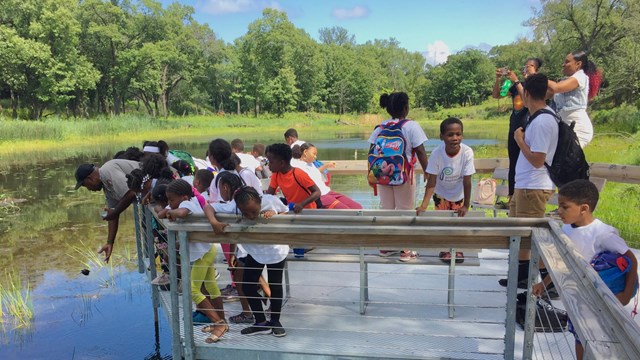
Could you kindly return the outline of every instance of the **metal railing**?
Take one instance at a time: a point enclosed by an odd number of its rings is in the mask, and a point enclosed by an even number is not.
[[[173,357],[190,359],[238,356],[245,358],[280,358],[284,353],[311,356],[356,357],[358,352],[371,354],[364,357],[387,357],[383,350],[402,347],[405,339],[420,339],[435,345],[421,353],[403,352],[397,357],[430,358],[434,357],[530,359],[539,351],[553,354],[555,349],[540,349],[546,346],[533,331],[535,314],[533,298],[528,298],[523,345],[518,346],[516,326],[516,281],[509,281],[505,298],[498,296],[499,301],[479,306],[467,297],[488,298],[505,291],[482,288],[470,289],[455,289],[450,282],[445,291],[432,284],[424,289],[394,281],[402,276],[415,275],[421,280],[438,275],[399,264],[387,271],[388,264],[376,264],[372,270],[364,256],[366,249],[459,249],[468,253],[473,249],[508,250],[508,279],[517,279],[518,250],[532,248],[532,265],[541,257],[562,297],[562,302],[583,341],[587,358],[640,359],[640,329],[626,314],[615,298],[582,258],[552,220],[544,219],[465,218],[434,217],[432,212],[417,216],[402,212],[374,211],[305,210],[302,215],[281,215],[257,222],[239,222],[235,216],[222,215],[229,225],[224,236],[215,235],[204,217],[193,217],[179,224],[155,219],[167,232],[169,259],[170,289],[178,289],[177,245],[179,249],[181,281],[190,284],[188,241],[271,244],[286,243],[295,247],[323,247],[329,255],[344,254],[343,249],[352,249],[352,262],[361,264],[358,270],[337,268],[339,261],[318,270],[288,267],[290,272],[298,273],[298,279],[308,279],[310,273],[324,272],[327,278],[345,278],[355,274],[355,284],[339,286],[347,294],[360,293],[360,300],[333,298],[343,308],[349,304],[359,304],[360,314],[347,313],[348,322],[332,319],[327,315],[306,308],[327,306],[327,298],[315,296],[302,299],[297,296],[287,304],[287,313],[292,313],[292,321],[304,319],[306,326],[296,322],[286,342],[260,340],[227,334],[230,340],[211,345],[202,343],[202,334],[194,332],[191,297],[186,285],[181,295],[176,291],[163,292],[173,333]],[[407,297],[390,301],[381,296],[371,314],[363,315],[362,300],[365,291],[367,301],[370,290],[383,293],[386,286],[387,293],[405,294],[411,291],[427,295],[439,290],[451,295],[455,290],[466,296],[458,296],[460,304],[432,302],[429,306],[446,307],[450,319],[433,317],[423,302],[416,302]],[[137,216],[136,229],[140,259],[154,253],[152,215],[148,207],[137,206],[134,210]],[[505,274],[467,267],[463,273],[458,266],[453,272],[459,276],[469,276],[473,284]],[[325,337],[335,342],[351,337],[363,340],[369,345],[357,345],[355,340],[349,343],[355,350],[335,348],[333,353],[320,353],[335,344],[322,345]],[[329,287],[328,292],[339,291],[324,282],[306,283],[292,280],[297,285],[296,293],[307,294],[321,286]],[[500,337],[471,333],[470,328],[497,325],[505,327]],[[400,327],[406,317],[414,317],[415,308],[426,313],[416,319],[430,324],[419,329],[411,322],[410,330]],[[482,312],[503,311],[504,317],[498,322],[468,315],[470,311]],[[393,283],[378,285],[362,280],[363,271],[367,271],[367,276],[384,277]],[[470,351],[450,348],[457,340],[478,345]],[[295,344],[297,334],[314,339],[314,344],[301,347]],[[153,307],[158,307],[162,301],[157,285],[152,287]],[[464,309],[464,315],[451,319],[453,306]],[[156,277],[152,255],[148,261],[150,277]],[[437,331],[442,324],[455,331],[452,335]],[[309,260],[290,263],[306,267],[314,261],[310,255]],[[371,330],[371,324],[384,324],[389,330]],[[537,272],[531,270],[529,293]],[[496,340],[502,344],[501,351],[496,351]],[[444,276],[452,279],[449,267]],[[330,337],[336,332],[342,335],[336,339]],[[140,271],[145,271],[141,261]]]

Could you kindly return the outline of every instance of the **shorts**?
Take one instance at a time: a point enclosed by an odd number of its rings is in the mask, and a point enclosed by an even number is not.
[[[437,210],[457,210],[463,207],[464,198],[458,201],[450,201],[440,197],[434,193],[433,197],[434,203],[434,208]]]
[[[516,188],[509,204],[509,217],[532,218],[543,218],[546,212],[546,206],[547,202],[551,197],[554,191],[550,190],[530,189],[518,189]]]

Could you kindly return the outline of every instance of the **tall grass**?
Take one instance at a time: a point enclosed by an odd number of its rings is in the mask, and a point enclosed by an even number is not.
[[[30,285],[28,282],[24,287],[20,275],[7,271],[5,273],[6,286],[0,281],[0,324],[4,325],[5,321],[9,321],[13,324],[14,328],[18,328],[29,327],[33,318],[33,305],[31,297]]]

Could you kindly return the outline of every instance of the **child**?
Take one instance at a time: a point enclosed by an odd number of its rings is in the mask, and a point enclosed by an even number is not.
[[[193,186],[207,199],[209,198],[209,188],[214,177],[213,172],[207,169],[201,169],[196,171],[193,182]]]
[[[192,264],[191,273],[191,295],[197,310],[206,315],[213,323],[202,328],[203,332],[211,333],[205,340],[208,344],[218,342],[228,330],[228,326],[225,320],[222,300],[220,296],[220,292],[215,279],[215,269],[213,265],[216,255],[216,248],[209,243],[195,242],[189,242],[189,259]],[[157,215],[161,218],[167,217],[172,222],[192,214],[203,214],[203,211],[193,193],[192,186],[181,178],[167,185],[166,194],[169,207]]]
[[[178,173],[179,177],[186,181],[191,185],[193,185],[194,176],[193,175],[193,170],[191,166],[187,161],[183,160],[177,160],[171,164],[171,167],[175,169]]]
[[[217,184],[222,201],[217,203],[210,204],[210,206],[205,207],[204,212],[212,225],[214,232],[222,235],[224,226],[215,219],[215,212],[228,213],[236,213],[236,205],[233,199],[233,194],[243,186],[241,178],[237,175],[228,171],[220,173],[216,178]],[[241,245],[234,249],[234,245],[229,246],[230,256],[229,263],[232,273],[235,282],[242,284],[243,278],[243,262],[240,260],[245,257],[246,253]],[[232,316],[228,319],[233,323],[254,323],[254,318],[245,295],[241,287],[236,287],[238,296],[243,310],[240,314]],[[263,282],[266,287],[262,290],[267,294],[271,293],[265,281],[261,277],[261,286]],[[238,256],[232,255],[237,251]]]
[[[415,195],[416,185],[413,179],[413,164],[415,164],[416,159],[421,163],[422,169],[426,169],[428,161],[425,149],[423,143],[428,140],[423,130],[417,122],[406,119],[409,111],[409,99],[407,94],[403,92],[393,92],[395,93],[381,95],[379,101],[380,106],[386,109],[391,118],[383,121],[380,125],[376,126],[368,141],[371,145],[370,150],[375,149],[378,137],[384,127],[406,120],[401,127],[402,136],[406,143],[404,154],[406,159],[411,166],[409,173],[409,178],[404,184],[395,186],[379,184],[376,188],[380,195],[380,206],[382,209],[397,210],[407,210],[414,209],[415,205]],[[416,258],[417,252],[404,249],[401,254],[401,260],[408,261]],[[380,250],[380,255],[384,257],[399,253],[395,250]]]
[[[272,334],[277,337],[285,336],[286,332],[279,320],[281,314],[283,293],[282,284],[282,277],[287,255],[290,247],[286,245],[271,245],[243,244],[244,250],[248,253],[245,262],[243,290],[247,297],[255,318],[255,324],[240,331],[245,335]],[[269,218],[279,213],[285,213],[289,209],[277,197],[270,195],[259,195],[255,189],[246,186],[239,189],[234,196],[235,204],[245,218],[253,221],[260,217]],[[269,282],[272,294],[270,320],[267,321],[262,305],[261,297],[257,291],[257,284],[265,266],[267,267]],[[227,224],[218,223],[216,231],[222,231]]]
[[[230,144],[233,152],[237,155],[240,160],[240,165],[242,168],[246,168],[255,173],[262,171],[262,165],[253,155],[244,153],[244,142],[240,139],[235,139]]]
[[[599,197],[598,191],[595,185],[587,180],[575,180],[566,184],[560,188],[558,198],[559,206],[558,213],[564,224],[561,229],[568,236],[585,259],[590,260],[599,253],[605,251],[626,256],[631,260],[630,268],[626,275],[624,291],[614,294],[623,305],[628,304],[634,294],[638,281],[638,266],[637,259],[621,237],[616,229],[604,223],[593,216]],[[574,334],[575,340],[576,356],[578,360],[583,359],[584,349],[573,326],[569,320],[569,331]],[[532,291],[534,295],[539,296],[543,294],[545,287],[551,285],[551,278],[547,275],[541,283],[535,284]]]
[[[255,143],[253,147],[251,154],[255,159],[259,161],[262,167],[261,171],[256,170],[256,176],[260,179],[269,179],[272,174],[268,167],[268,160],[264,157],[265,151],[265,145],[260,143]]]
[[[416,208],[417,212],[425,211],[433,195],[435,210],[455,210],[460,218],[468,212],[471,194],[471,175],[475,173],[473,149],[462,143],[463,137],[463,124],[460,119],[452,117],[444,120],[440,125],[440,139],[444,142],[431,153],[426,171],[428,179],[423,200],[420,206]],[[439,254],[441,260],[447,264],[451,261],[452,256],[450,252],[444,251]],[[456,251],[455,258],[456,263],[464,262],[464,254]]]
[[[293,204],[293,212],[300,213],[303,208],[316,209],[316,201],[320,198],[321,194],[320,190],[314,182],[304,171],[300,170],[296,171],[290,164],[292,157],[292,150],[287,144],[274,144],[267,147],[266,154],[269,163],[269,167],[273,174],[266,194],[275,195],[278,186],[289,203]]]

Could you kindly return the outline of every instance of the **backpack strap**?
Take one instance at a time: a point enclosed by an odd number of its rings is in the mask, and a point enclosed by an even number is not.
[[[542,108],[529,116],[529,118],[526,123],[524,127],[525,130],[536,117],[541,114],[548,114],[553,116],[558,122],[562,121],[560,117],[554,112],[546,108]]]
[[[295,174],[295,172],[296,168],[294,166],[292,169],[292,174],[294,179],[298,185],[300,187],[303,189],[310,195],[312,194],[310,190],[302,185],[297,178]],[[316,205],[317,209],[318,209],[322,208],[322,204],[320,198],[319,198],[315,201]]]

